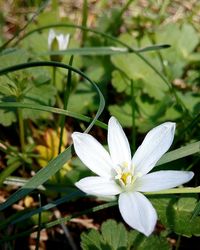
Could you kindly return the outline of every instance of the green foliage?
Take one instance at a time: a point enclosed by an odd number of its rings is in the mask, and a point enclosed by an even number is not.
[[[136,114],[136,124],[140,132],[144,132],[151,128],[156,122],[160,122],[171,119],[172,120],[179,119],[182,115],[177,105],[174,101],[174,98],[170,88],[149,65],[145,64],[141,58],[134,54],[124,55],[112,55],[111,60],[115,68],[115,69],[112,73],[112,84],[116,91],[121,97],[121,105],[110,104],[109,109],[110,113],[118,118],[123,125],[129,127],[131,122],[131,115],[132,117],[130,98],[134,98],[137,107]],[[160,72],[163,72],[170,81],[179,81],[179,78],[183,78],[183,74],[187,75],[186,82],[191,82],[193,75],[188,73],[188,76],[185,72],[186,67],[188,67],[190,63],[190,57],[199,42],[199,35],[191,25],[184,22],[182,25],[176,24],[169,24],[160,26],[153,34],[145,33],[139,40],[140,46],[146,46],[153,42],[162,44],[167,42],[172,46],[170,48],[156,52],[147,53],[143,56]],[[199,91],[188,87],[187,92],[179,89],[172,85],[180,101],[186,108],[191,115],[195,115],[198,111],[200,103]],[[130,34],[124,33],[120,36],[120,40],[126,43],[130,46],[137,45]],[[133,81],[134,87],[134,97],[131,97],[130,86],[131,79]]]
[[[53,106],[55,103],[56,90],[50,83],[50,79],[47,71],[43,70],[35,71],[36,70],[31,70],[25,73],[19,72],[21,73],[15,73],[14,76],[0,76],[0,83],[2,84],[2,88],[0,90],[0,98],[1,102],[11,102],[9,101],[18,102],[22,102],[34,105],[35,104],[49,105]],[[5,126],[9,126],[17,120],[16,110],[12,108],[5,109],[0,109],[0,123]],[[28,110],[23,110],[23,117],[26,119],[30,118],[34,121],[39,118],[45,119],[51,115],[46,113],[26,109]]]
[[[161,236],[154,236],[146,237],[141,234],[136,232],[132,230],[128,231],[122,223],[118,223],[113,220],[108,220],[102,224],[100,232],[93,229],[86,233],[82,233],[81,238],[81,246],[83,250],[93,250],[91,249],[100,250],[130,250],[128,249],[149,250],[160,249],[167,250],[171,249],[171,248],[166,239]]]
[[[196,195],[183,195],[178,200],[175,196],[174,198],[169,197],[157,199],[151,199],[151,201],[156,209],[157,213],[158,211],[159,218],[162,224],[169,230],[183,236],[190,237],[194,235],[195,236],[199,236],[200,234],[200,216],[197,216],[192,219],[191,220],[194,208],[195,209],[198,200]]]

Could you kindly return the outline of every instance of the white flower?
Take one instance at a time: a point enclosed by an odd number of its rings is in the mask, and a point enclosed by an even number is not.
[[[111,117],[108,124],[108,143],[110,155],[98,141],[89,134],[74,132],[72,136],[76,153],[84,164],[98,176],[84,178],[77,182],[76,186],[83,191],[91,195],[101,196],[114,195],[119,195],[119,210],[125,222],[133,228],[148,236],[153,232],[157,219],[157,214],[152,205],[142,192],[151,192],[158,191],[175,187],[187,182],[194,176],[193,172],[185,171],[160,171],[149,173],[153,168],[164,153],[168,150],[172,143],[174,137],[175,127],[175,123],[167,122],[160,125],[151,130],[146,136],[143,142],[131,160],[131,153],[129,144],[126,136],[121,126],[115,118]]]
[[[68,46],[70,35],[71,34],[64,35],[61,33],[56,34],[54,30],[52,29],[50,29],[48,37],[48,46],[49,50],[66,50]]]

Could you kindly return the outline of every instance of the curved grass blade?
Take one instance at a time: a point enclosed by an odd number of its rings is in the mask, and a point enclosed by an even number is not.
[[[117,54],[130,53],[136,53],[132,51],[131,52],[128,48],[120,47],[116,47],[112,46],[110,47],[91,47],[73,48],[69,48],[66,50],[52,51],[42,52],[38,54],[39,56],[50,55],[84,55],[88,56],[91,55],[96,55],[100,56]],[[157,45],[145,47],[140,49],[134,49],[134,51],[141,52],[146,52],[159,50],[168,48],[171,46],[167,44],[160,44],[162,45]]]
[[[39,186],[45,182],[61,168],[72,156],[73,151],[72,150],[72,146],[69,146],[66,150],[59,155],[48,163],[47,166],[38,171],[35,176],[34,176],[21,188],[14,193],[2,204],[0,204],[0,211],[3,210],[34,190],[35,188]],[[27,68],[34,67],[44,66],[59,67],[76,72],[77,73],[84,77],[88,82],[94,86],[99,96],[99,107],[96,114],[94,118],[85,131],[85,133],[89,132],[89,131],[95,123],[98,118],[102,112],[104,108],[105,104],[105,101],[103,96],[101,92],[95,83],[82,72],[75,68],[71,66],[56,62],[33,62],[29,63],[21,64],[5,68],[0,70],[0,75]]]
[[[73,112],[66,110],[61,109],[43,105],[38,104],[34,104],[34,107],[33,105],[28,103],[10,102],[0,102],[0,109],[3,108],[22,108],[38,110],[52,113],[59,114],[71,117],[82,121],[89,122],[89,123],[92,122],[93,119],[87,116]],[[104,123],[100,121],[96,120],[94,124],[104,129],[107,129],[107,124]]]

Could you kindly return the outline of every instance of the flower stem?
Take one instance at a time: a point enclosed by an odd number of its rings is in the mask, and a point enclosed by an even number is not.
[[[68,103],[69,99],[69,97],[71,90],[71,74],[72,74],[71,70],[68,70],[68,74],[67,81],[64,91],[64,105],[63,109],[66,110],[67,110]],[[63,137],[63,134],[65,122],[65,116],[62,116],[61,118],[60,125],[61,129],[60,134],[60,139],[58,152],[60,155],[61,151]],[[72,66],[73,60],[73,56],[71,56],[69,63],[70,66]]]
[[[134,84],[132,79],[131,82],[131,100],[132,116],[132,148],[133,152],[135,152],[136,146],[136,134],[135,119],[135,111],[136,105],[135,101],[134,88]]]
[[[22,109],[18,108],[20,109],[17,109],[18,117],[19,127],[19,131],[20,141],[22,153],[26,152],[25,151],[25,138],[24,133],[25,135],[24,130],[24,124],[23,117],[23,113]]]
[[[163,194],[175,194],[190,193],[200,193],[200,186],[196,187],[192,188],[193,187],[177,188],[169,189],[160,191],[152,192],[143,192],[147,195]]]

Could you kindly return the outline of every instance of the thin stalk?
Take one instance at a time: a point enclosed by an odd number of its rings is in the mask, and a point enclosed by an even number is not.
[[[56,78],[57,72],[56,66],[54,66],[52,70],[52,79],[53,85],[56,89],[57,90],[56,82]],[[59,108],[63,107],[62,106],[62,102],[59,96],[58,91],[57,92],[56,99],[56,103]]]
[[[153,192],[146,192],[143,194],[150,195],[165,194],[181,194],[196,193],[200,193],[200,186],[196,187],[193,188],[191,187],[175,188],[159,191]]]
[[[132,116],[132,146],[133,152],[135,152],[136,146],[136,133],[135,118],[135,113],[136,105],[135,101],[134,88],[134,84],[132,79],[131,82],[131,100]]]
[[[40,237],[41,225],[41,212],[39,212],[38,217],[38,228],[36,241],[36,245],[35,250],[38,250],[39,248]],[[41,209],[41,198],[40,194],[38,194],[39,202],[39,206]]]
[[[68,105],[69,97],[71,90],[71,77],[72,73],[70,69],[69,68],[68,73],[67,82],[65,86],[64,93],[64,105],[63,109],[66,110],[67,110]],[[65,124],[65,116],[62,116],[61,119],[60,128],[61,126],[60,136],[59,147],[58,151],[60,154],[61,150],[63,137],[64,126]],[[71,56],[69,63],[70,66],[72,66],[73,60],[73,56]]]
[[[25,138],[24,127],[23,114],[23,110],[19,108],[17,110],[18,115],[19,129],[20,142],[22,153],[26,152],[25,151]]]
[[[52,76],[53,86],[57,87],[56,86],[56,68],[55,65],[52,69]]]

